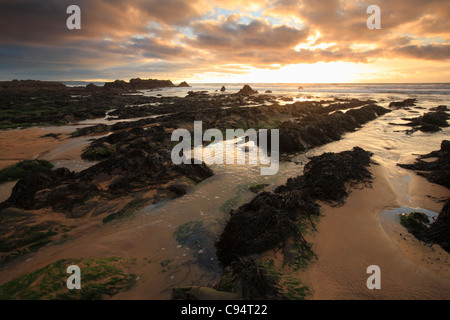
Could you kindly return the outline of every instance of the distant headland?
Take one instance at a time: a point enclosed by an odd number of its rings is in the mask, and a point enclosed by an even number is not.
[[[145,79],[133,78],[128,81],[120,80],[116,80],[112,82],[107,82],[102,86],[97,85],[90,83],[85,86],[66,86],[63,82],[33,80],[23,80],[1,81],[0,84],[0,91],[19,92],[50,91],[58,92],[59,91],[68,91],[76,93],[80,93],[80,91],[85,91],[89,93],[112,92],[134,92],[138,90],[149,90],[159,88],[184,87],[191,87],[185,80],[178,85],[176,85],[170,80]]]

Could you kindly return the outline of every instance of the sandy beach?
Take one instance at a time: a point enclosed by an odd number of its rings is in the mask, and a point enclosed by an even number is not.
[[[371,170],[375,177],[372,188],[367,188],[354,190],[343,206],[336,208],[322,204],[322,217],[318,227],[318,232],[309,238],[319,259],[298,276],[312,289],[312,299],[450,299],[450,279],[448,254],[438,246],[428,247],[416,240],[410,234],[405,241],[403,238],[407,232],[403,227],[390,221],[381,221],[379,217],[382,211],[400,206],[396,192],[390,184],[387,169],[381,166],[372,166]],[[426,199],[427,194],[449,194],[445,188],[428,183],[424,178],[416,177],[422,188],[413,188],[418,205],[439,211],[443,205]],[[366,285],[367,278],[371,275],[365,272],[370,265],[378,265],[381,270],[381,290],[369,290]]]

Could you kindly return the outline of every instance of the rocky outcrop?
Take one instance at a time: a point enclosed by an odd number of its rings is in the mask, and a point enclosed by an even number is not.
[[[430,224],[428,216],[420,212],[414,212],[400,216],[400,223],[420,241],[431,244],[439,244],[442,248],[450,253],[450,200],[449,198],[435,221]]]
[[[178,87],[192,87],[185,81],[184,81],[177,86]]]
[[[240,95],[247,96],[255,94],[258,94],[258,91],[254,90],[248,85],[244,85],[244,87],[236,94]]]
[[[392,102],[389,104],[389,108],[399,109],[400,108],[405,108],[415,106],[415,105],[417,102],[417,100],[415,99],[405,99],[405,100],[397,102]]]
[[[66,213],[68,217],[73,217],[74,208],[81,206],[88,200],[96,196],[108,194],[110,198],[132,193],[137,190],[146,190],[155,189],[184,177],[198,183],[214,174],[205,164],[193,165],[175,165],[171,160],[170,151],[157,144],[153,144],[145,149],[131,148],[125,148],[118,154],[112,155],[105,160],[81,172],[71,172],[67,169],[63,168],[48,171],[43,173],[29,174],[20,179],[12,191],[10,198],[0,205],[0,208],[15,207],[30,210],[45,208],[51,208],[56,211]],[[76,217],[81,217],[79,212]]]
[[[446,122],[450,118],[446,110],[448,109],[441,107],[442,108],[437,108],[433,111],[425,113],[424,115],[414,118],[404,118],[401,120],[409,121],[407,124],[403,123],[399,124],[395,123],[391,123],[391,125],[402,126],[409,126],[413,128],[405,131],[407,134],[411,134],[417,131],[428,132],[437,132],[442,130],[441,128],[447,127],[450,125]]]
[[[175,87],[175,85],[169,80],[145,79],[136,78],[132,79],[128,82],[121,80],[117,80],[113,82],[106,82],[104,85],[104,89],[108,91],[117,91],[124,92],[128,91],[145,90],[158,88],[169,87]]]
[[[375,105],[370,105],[357,109],[350,110],[345,113],[338,111],[331,114],[322,114],[306,116],[296,121],[287,121],[278,126],[280,138],[279,143],[280,151],[285,152],[293,152],[302,151],[341,139],[342,135],[345,133],[354,131],[359,128],[364,124],[375,119],[380,116],[390,112],[388,109]],[[311,110],[317,110],[317,107],[312,107]]]
[[[430,225],[426,216],[421,218],[422,213],[414,213],[402,216],[401,219],[402,224],[417,238],[422,241],[430,243],[436,243],[442,246],[445,250],[450,252],[450,198],[439,214],[437,219]],[[443,186],[450,189],[450,140],[442,141],[440,150],[434,151],[428,154],[420,156],[417,158],[414,164],[398,164],[400,167],[413,170],[419,175],[423,176],[429,181]],[[428,158],[438,158],[433,161],[423,161]]]
[[[226,90],[225,86],[222,86],[220,90],[221,92],[225,92]]]
[[[435,222],[431,224],[429,229],[427,229],[427,237],[429,238],[430,242],[439,244],[442,248],[448,252],[450,252],[450,198],[446,203],[441,211],[438,216]]]
[[[430,182],[442,185],[450,189],[450,140],[443,140],[441,144],[440,150],[432,152],[428,154],[419,156],[416,160],[414,164],[398,164],[398,166],[406,169],[413,170],[419,175],[423,176]],[[426,161],[422,160],[428,158],[438,158],[433,161]]]

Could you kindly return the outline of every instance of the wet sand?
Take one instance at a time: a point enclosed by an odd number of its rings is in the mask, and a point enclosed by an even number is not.
[[[87,162],[81,159],[81,153],[89,144],[88,140],[93,137],[69,138],[69,133],[76,130],[74,126],[61,126],[59,127],[36,127],[3,131],[0,131],[0,150],[2,151],[0,155],[0,170],[21,161],[25,160],[44,159],[52,162],[55,167],[65,167],[74,171],[80,171],[89,167],[97,162]],[[12,189],[17,181],[12,181],[6,183],[0,184],[0,202],[5,201],[10,195]],[[43,136],[50,133],[61,134],[56,138]]]
[[[0,169],[16,163],[23,160],[29,160],[41,158],[56,147],[63,144],[66,136],[63,134],[57,139],[50,137],[40,138],[49,133],[55,133],[52,131],[47,129],[34,127],[34,128],[19,129],[0,132],[0,150],[2,150],[2,154],[0,156]]]
[[[312,289],[312,299],[450,299],[449,255],[435,244],[433,247],[434,251],[411,237],[401,241],[399,233],[404,235],[408,232],[400,225],[389,221],[380,221],[379,216],[383,210],[399,207],[401,203],[397,198],[397,193],[390,183],[388,171],[384,166],[372,166],[371,170],[375,176],[373,188],[358,189],[353,191],[343,206],[335,208],[322,204],[322,217],[318,227],[318,232],[308,238],[313,244],[313,248],[319,259],[298,276]],[[366,272],[369,265],[378,265],[381,270],[381,290],[369,290],[365,284],[369,276]],[[449,197],[449,191],[439,186],[434,186],[424,180],[420,184],[427,186],[415,195],[417,199],[424,199],[429,190],[431,194],[446,192]],[[420,205],[439,211],[444,204],[424,201]],[[436,256],[441,256],[440,261],[435,260]],[[423,256],[432,257],[424,260]]]

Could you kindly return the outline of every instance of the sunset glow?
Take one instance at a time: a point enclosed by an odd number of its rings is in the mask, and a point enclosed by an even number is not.
[[[376,3],[381,9],[381,29],[370,30],[366,25],[369,15],[365,12],[372,2],[335,0],[317,1],[259,0],[244,4],[239,1],[194,0],[147,1],[139,0],[110,3],[106,1],[64,1],[50,0],[46,6],[27,0],[5,0],[0,3],[0,26],[3,31],[0,37],[1,79],[27,79],[105,81],[137,77],[148,78],[169,78],[175,81],[210,82],[447,82],[450,74],[450,18],[450,2],[437,0],[427,1],[397,1],[381,0]],[[66,25],[66,7],[72,3],[81,7],[81,30],[67,30]]]

